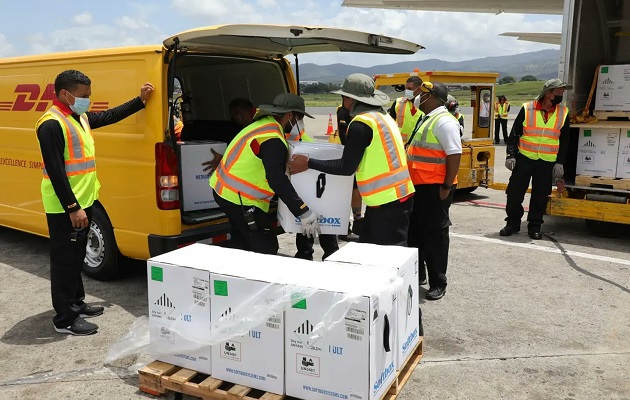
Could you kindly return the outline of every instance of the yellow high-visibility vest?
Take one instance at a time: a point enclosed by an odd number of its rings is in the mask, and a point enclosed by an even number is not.
[[[65,115],[57,106],[53,106],[36,122],[36,132],[44,121],[53,120],[58,122],[62,129],[65,144],[64,153],[65,170],[72,190],[81,208],[88,208],[97,200],[100,187],[96,172],[95,151],[94,141],[87,117],[83,114],[79,117],[80,123],[70,115]],[[40,186],[45,213],[58,214],[66,212],[55,192],[45,167],[43,171],[44,176]]]
[[[389,116],[375,111],[356,115],[350,124],[359,121],[371,127],[373,132],[372,141],[366,149],[357,171],[356,178],[358,188],[363,199],[367,206],[379,206],[406,197],[415,191],[409,175],[403,141],[394,120]]]
[[[525,112],[525,118],[523,124],[523,134],[520,138],[518,148],[520,153],[533,160],[539,159],[550,162],[556,162],[559,147],[559,139],[561,131],[568,114],[568,108],[560,105],[557,106],[555,111],[545,123],[541,110],[536,110],[536,101],[523,104]]]
[[[414,129],[418,120],[424,117],[424,113],[417,108],[415,115],[410,112],[414,104],[405,97],[400,97],[396,102],[395,108],[397,123],[404,143],[406,143]]]
[[[268,183],[264,166],[262,160],[251,150],[251,144],[253,140],[261,141],[278,138],[289,148],[284,136],[283,129],[273,116],[267,116],[256,121],[245,128],[230,142],[220,163],[216,170],[210,177],[209,184],[222,198],[232,203],[255,206],[268,213],[271,200],[275,194]]]

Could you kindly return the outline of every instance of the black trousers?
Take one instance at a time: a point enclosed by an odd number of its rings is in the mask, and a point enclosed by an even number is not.
[[[407,241],[410,215],[413,205],[413,196],[404,201],[397,200],[377,207],[367,207],[364,216],[362,229],[359,236],[359,243],[370,243],[380,245],[392,245],[407,246]]]
[[[231,226],[231,236],[230,240],[224,243],[223,246],[265,254],[277,254],[279,246],[276,233],[272,226],[272,219],[270,215],[257,207],[249,206],[244,207],[239,204],[232,203],[224,199],[213,190],[214,199],[228,218]],[[251,230],[246,221],[244,215],[244,208],[248,208],[254,207],[254,218],[257,228],[256,230]]]
[[[53,320],[54,325],[60,328],[64,328],[72,324],[86,306],[84,302],[85,294],[81,274],[86,253],[87,239],[89,228],[82,229],[76,233],[76,240],[73,240],[74,229],[68,214],[46,214],[50,238],[50,274],[52,303],[56,314]],[[92,207],[84,208],[90,224],[92,220]]]
[[[502,128],[503,134],[503,138],[504,142],[507,142],[508,133],[507,126],[508,119],[498,118],[496,119],[495,120],[495,136],[494,141],[498,144],[500,135],[499,137],[500,128]]]
[[[415,186],[414,204],[409,229],[409,246],[418,248],[419,264],[419,279],[423,280],[427,277],[423,267],[426,263],[430,288],[447,287],[447,279],[446,274],[447,270],[450,239],[449,238],[449,228],[452,224],[449,215],[449,211],[455,191],[455,186],[451,191],[448,197],[444,200],[439,199],[440,184],[424,184]]]
[[[294,257],[307,260],[313,260],[313,252],[314,238],[309,238],[299,232],[296,236],[296,242],[297,252]],[[336,235],[322,234],[319,238],[320,245],[324,252],[322,259],[324,260],[339,249],[338,243]]]
[[[506,212],[507,216],[506,218],[507,224],[515,228],[519,228],[524,211],[522,204],[531,180],[532,187],[527,220],[528,220],[528,231],[533,231],[538,232],[543,222],[543,217],[549,196],[552,190],[552,176],[553,168],[555,163],[541,160],[534,160],[517,153],[515,167],[511,175],[506,191],[507,197]]]

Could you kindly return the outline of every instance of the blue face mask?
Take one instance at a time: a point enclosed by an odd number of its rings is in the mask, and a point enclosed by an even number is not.
[[[84,98],[76,97],[69,92],[68,92],[74,99],[75,100],[73,105],[69,105],[69,107],[75,114],[80,115],[81,115],[88,111],[89,108],[91,103],[89,99],[90,98]]]

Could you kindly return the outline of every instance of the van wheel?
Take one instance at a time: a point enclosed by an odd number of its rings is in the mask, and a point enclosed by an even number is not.
[[[589,220],[585,220],[586,227],[589,233],[597,237],[608,238],[616,238],[622,236],[626,227],[625,225],[621,224],[602,221],[594,220]]]
[[[119,256],[112,225],[104,209],[99,203],[94,203],[92,213],[92,220],[88,234],[86,256],[84,260],[83,270],[86,275],[97,280],[110,280],[116,278],[119,272],[118,266]]]

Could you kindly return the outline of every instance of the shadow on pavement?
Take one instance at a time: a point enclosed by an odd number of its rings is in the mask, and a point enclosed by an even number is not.
[[[87,297],[93,296],[103,300],[101,304],[106,307],[117,305],[136,317],[146,315],[147,305],[146,263],[142,261],[124,259],[122,276],[116,280],[104,282],[95,280],[83,275],[84,286]],[[48,239],[18,231],[0,227],[0,262],[43,279],[50,280],[49,261],[49,245]],[[52,330],[52,308],[50,314],[42,325],[46,329]],[[40,295],[50,303],[50,292]],[[41,318],[39,315],[29,318]]]

